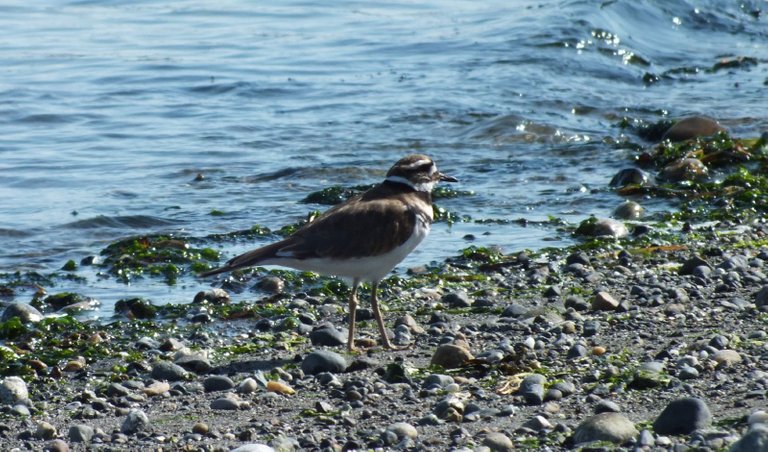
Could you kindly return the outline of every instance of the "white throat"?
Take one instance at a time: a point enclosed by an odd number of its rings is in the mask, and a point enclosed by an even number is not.
[[[420,183],[415,184],[411,181],[401,176],[393,175],[386,177],[387,181],[404,184],[412,188],[417,191],[431,193],[437,181]]]

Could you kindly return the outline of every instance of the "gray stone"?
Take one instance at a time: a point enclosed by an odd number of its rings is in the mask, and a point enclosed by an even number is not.
[[[153,366],[151,374],[152,378],[159,380],[178,381],[186,379],[188,374],[186,370],[177,364],[166,361],[160,361]]]
[[[742,358],[739,353],[734,350],[726,349],[717,351],[713,356],[713,360],[717,363],[719,368],[730,367],[742,361]]]
[[[71,442],[90,442],[94,435],[94,429],[89,426],[81,424],[77,424],[70,427],[69,432],[69,438]]]
[[[466,362],[474,358],[470,351],[460,345],[450,344],[441,344],[435,351],[431,359],[431,364],[443,367],[445,369],[451,369],[461,367]]]
[[[7,405],[13,405],[20,402],[24,402],[28,400],[28,391],[27,386],[23,379],[17,376],[11,376],[4,379],[0,384],[0,403]]]
[[[514,449],[511,439],[504,434],[499,432],[491,432],[486,435],[483,441],[483,445],[487,447],[492,451],[510,451]]]
[[[606,412],[588,418],[581,423],[574,431],[573,438],[575,444],[587,443],[595,441],[607,441],[616,444],[622,444],[628,442],[639,434],[632,422],[620,413]]]
[[[4,311],[0,320],[4,322],[16,317],[24,324],[40,322],[43,318],[43,314],[34,307],[25,303],[16,302],[7,306]]]
[[[183,352],[177,353],[174,363],[189,371],[192,371],[198,374],[205,374],[210,372],[213,368],[209,360],[207,353],[202,351],[192,351],[190,352]]]
[[[442,297],[442,302],[446,304],[451,307],[458,308],[469,307],[473,304],[474,300],[471,299],[465,291],[461,290],[459,291],[453,292],[446,294]]]
[[[385,430],[395,434],[399,441],[407,438],[415,439],[418,435],[418,432],[416,428],[410,424],[405,422],[397,422],[388,426]]]
[[[240,382],[236,387],[236,391],[239,393],[247,394],[256,392],[258,390],[259,386],[258,382],[253,378],[249,377]]]
[[[35,438],[43,440],[49,440],[53,439],[56,435],[56,428],[51,424],[45,421],[41,421],[37,423],[37,428],[35,432]]]
[[[729,450],[729,452],[768,452],[768,425],[762,424],[752,425],[745,435],[733,444]]]
[[[678,272],[681,275],[687,275],[694,274],[694,269],[701,267],[707,268],[711,274],[711,265],[705,260],[699,256],[694,255],[684,262]]]
[[[618,404],[612,401],[608,400],[602,400],[596,405],[594,410],[596,414],[610,412],[615,412],[617,413],[622,411]]]
[[[214,410],[236,410],[240,409],[241,405],[241,401],[233,394],[227,394],[226,396],[218,398],[212,401],[209,407]]]
[[[425,378],[422,384],[422,388],[434,388],[441,389],[449,385],[454,383],[454,378],[448,375],[438,374],[431,374]]]
[[[410,314],[406,314],[397,318],[394,323],[395,327],[402,325],[406,326],[411,333],[416,334],[423,334],[426,332],[424,328],[420,326],[414,318]]]
[[[678,371],[678,378],[684,380],[695,379],[699,377],[699,371],[695,368],[691,366],[687,365],[681,365]]]
[[[335,352],[324,350],[320,350],[309,353],[303,360],[301,366],[302,371],[306,374],[313,375],[324,372],[339,373],[344,372],[347,367],[347,362],[343,356]]]
[[[210,376],[204,379],[203,385],[205,392],[223,391],[232,389],[236,386],[233,380],[226,376],[222,375],[213,375],[215,376]]]
[[[55,439],[46,444],[43,450],[47,452],[69,452],[70,450],[69,445],[64,441],[60,439]]]
[[[544,387],[546,383],[546,379],[543,375],[537,374],[532,374],[525,377],[522,382],[518,391],[518,392],[525,400],[528,405],[539,405],[543,403],[544,397]]]
[[[319,346],[339,346],[346,345],[348,332],[341,331],[335,328],[333,325],[325,323],[320,325],[311,331],[309,335],[312,345]]]
[[[657,434],[664,435],[689,434],[698,429],[702,429],[708,427],[712,422],[712,415],[707,405],[702,399],[696,398],[685,398],[671,401],[653,423],[653,429]]]
[[[128,413],[121,426],[121,432],[128,435],[136,433],[145,429],[149,424],[149,420],[147,415],[143,411],[134,409]]]
[[[648,175],[641,170],[636,168],[624,168],[614,175],[609,184],[612,187],[622,187],[629,184],[646,185],[648,181]]]
[[[642,217],[645,209],[638,203],[634,201],[627,200],[616,207],[613,212],[613,216],[618,219],[627,220],[636,220]]]
[[[761,288],[756,295],[755,303],[757,308],[764,311],[768,309],[768,285]]]

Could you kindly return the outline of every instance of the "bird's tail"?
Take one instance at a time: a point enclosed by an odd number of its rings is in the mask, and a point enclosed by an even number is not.
[[[274,258],[276,254],[284,245],[281,241],[257,249],[246,252],[233,258],[221,267],[200,273],[197,276],[202,278],[222,273],[233,271],[237,269],[258,265],[263,263],[270,258]]]

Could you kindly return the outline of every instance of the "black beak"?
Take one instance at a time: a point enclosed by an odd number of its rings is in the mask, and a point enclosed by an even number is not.
[[[459,182],[457,181],[459,180],[454,177],[441,173],[439,173],[439,180],[445,182]]]

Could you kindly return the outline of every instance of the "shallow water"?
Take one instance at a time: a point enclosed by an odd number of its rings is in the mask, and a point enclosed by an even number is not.
[[[436,224],[430,237],[401,268],[450,257],[470,244],[463,236],[473,233],[477,245],[498,245],[508,252],[571,243],[573,239],[552,226],[523,225],[509,220],[541,221],[554,216],[576,224],[590,215],[607,216],[621,200],[606,187],[617,169],[628,166],[631,152],[619,144],[628,140],[649,146],[616,126],[622,117],[650,121],[699,113],[715,117],[736,135],[755,136],[768,129],[766,26],[763,1],[526,1],[276,2],[128,1],[26,2],[10,0],[0,5],[0,223],[0,272],[57,270],[67,261],[98,253],[109,242],[134,234],[169,232],[198,236],[247,228],[257,223],[275,230],[323,207],[298,203],[307,193],[335,184],[354,185],[378,182],[392,162],[411,152],[433,155],[442,170],[462,179],[458,187],[476,195],[439,201],[441,206],[458,214],[500,222]],[[148,278],[127,286],[84,270],[89,282],[75,290],[102,300],[105,313],[119,297],[145,296],[157,301],[185,302],[205,284],[189,278],[172,287]],[[757,65],[711,71],[720,60],[741,56],[757,59]],[[665,208],[660,200],[640,200],[650,212]],[[238,245],[223,250],[228,257],[246,248]],[[653,84],[643,80],[647,73],[659,77]]]

